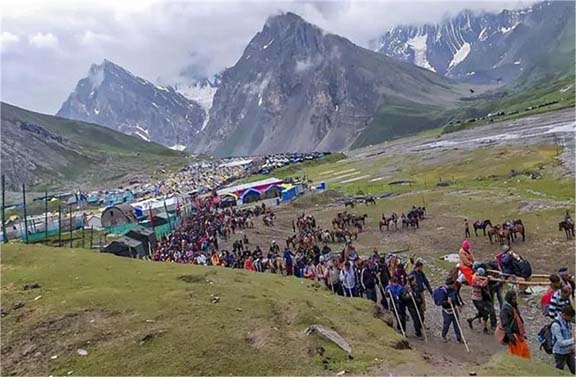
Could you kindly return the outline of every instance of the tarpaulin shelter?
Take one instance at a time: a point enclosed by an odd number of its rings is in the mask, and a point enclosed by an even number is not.
[[[113,241],[104,247],[101,252],[104,252],[114,254],[120,256],[134,258],[141,258],[147,254],[141,241],[125,236]]]
[[[263,194],[263,198],[266,199],[281,197],[281,192],[282,194],[283,187],[279,185],[272,185],[270,186],[264,190]]]
[[[291,187],[286,189],[282,191],[282,201],[289,201],[295,199],[297,196],[297,189],[295,186],[291,186]]]
[[[125,236],[142,242],[144,249],[146,252],[150,251],[154,251],[156,247],[156,239],[155,232],[148,228],[142,226],[138,226],[133,229],[128,231]]]

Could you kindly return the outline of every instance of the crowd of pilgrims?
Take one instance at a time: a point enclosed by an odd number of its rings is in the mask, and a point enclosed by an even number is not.
[[[465,239],[459,252],[460,267],[447,277],[443,285],[433,290],[423,269],[424,261],[419,258],[398,256],[394,253],[381,254],[375,249],[368,258],[361,258],[350,239],[346,239],[340,251],[333,251],[323,239],[321,230],[313,216],[302,214],[292,223],[294,234],[281,245],[274,240],[265,249],[251,244],[244,230],[253,227],[258,218],[274,218],[272,211],[263,204],[252,209],[227,209],[218,211],[207,208],[199,209],[196,215],[185,220],[180,227],[158,243],[152,260],[220,266],[262,272],[277,273],[315,281],[338,295],[350,297],[364,297],[375,302],[380,298],[381,305],[395,314],[397,330],[404,332],[409,314],[416,337],[422,337],[426,310],[426,292],[442,311],[442,337],[445,342],[452,327],[458,343],[463,341],[458,308],[465,304],[459,292],[462,285],[470,285],[472,302],[477,312],[475,316],[466,320],[471,329],[476,319],[483,324],[485,334],[497,331],[498,319],[495,306],[500,309],[500,322],[503,329],[503,342],[508,344],[510,352],[518,356],[531,357],[524,338],[525,328],[518,310],[515,292],[509,291],[502,296],[503,280],[528,278],[531,273],[528,263],[506,246],[491,261],[483,262],[475,260],[469,241]],[[565,267],[550,277],[550,288],[541,301],[544,315],[554,321],[573,321],[574,316],[566,317],[565,312],[573,313],[572,301],[575,286],[573,278]],[[573,371],[573,346],[565,349],[556,367],[567,365]],[[234,239],[231,250],[224,250],[218,243]],[[573,341],[572,331],[557,335]],[[490,271],[500,273],[494,278],[489,276]]]

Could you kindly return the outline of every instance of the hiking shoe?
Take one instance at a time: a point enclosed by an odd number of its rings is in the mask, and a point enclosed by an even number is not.
[[[467,319],[468,324],[471,330],[472,328],[473,330],[473,319]]]
[[[456,342],[459,343],[463,343],[463,340],[461,339],[457,339]]]
[[[448,343],[448,339],[446,337],[442,337],[442,342],[447,343]]]

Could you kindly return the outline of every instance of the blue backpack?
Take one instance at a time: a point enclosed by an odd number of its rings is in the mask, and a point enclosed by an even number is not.
[[[434,289],[433,294],[433,298],[435,305],[440,306],[446,301],[448,295],[448,291],[446,286],[439,286]]]

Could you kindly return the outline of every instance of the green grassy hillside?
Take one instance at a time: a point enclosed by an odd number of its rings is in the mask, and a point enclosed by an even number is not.
[[[9,245],[2,247],[2,308],[9,313],[2,317],[2,375],[15,374],[66,375],[70,370],[76,375],[179,375],[202,374],[218,375],[313,374],[332,374],[339,371],[362,372],[374,366],[395,366],[410,363],[417,367],[424,360],[413,350],[398,350],[391,347],[401,339],[397,333],[373,315],[373,306],[366,299],[347,299],[334,296],[299,279],[220,268],[140,261],[75,249],[61,249],[37,246]],[[335,329],[351,343],[353,351],[353,360],[331,343],[314,336],[305,336],[304,331],[310,324],[321,324]],[[23,286],[33,282],[40,283],[41,289],[24,290]],[[77,349],[86,349],[88,356],[79,356]],[[14,309],[15,303],[24,303],[22,308]],[[212,303],[214,295],[220,298],[219,303]],[[318,347],[324,347],[323,357],[318,352]]]
[[[76,183],[92,185],[108,181],[120,181],[125,177],[147,175],[163,166],[167,169],[183,166],[187,159],[187,155],[170,149],[155,143],[150,143],[98,125],[31,112],[5,103],[1,103],[2,135],[2,170],[7,176],[8,184],[14,187],[22,183],[35,185],[54,186]]]

